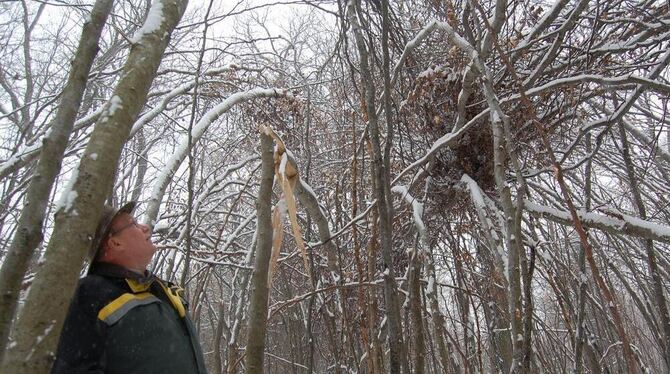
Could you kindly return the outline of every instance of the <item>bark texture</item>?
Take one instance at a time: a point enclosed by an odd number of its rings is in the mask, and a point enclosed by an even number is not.
[[[40,268],[29,291],[25,304],[16,324],[17,335],[13,345],[8,349],[0,371],[4,373],[47,373],[52,365],[58,339],[71,297],[75,289],[80,269],[91,242],[102,207],[110,191],[120,155],[133,123],[146,101],[148,91],[154,78],[171,34],[181,18],[187,4],[187,0],[164,0],[153,5],[162,4],[162,20],[159,25],[138,36],[127,59],[122,76],[92,134],[69,190],[65,192],[63,204],[56,213],[54,231]],[[58,285],[58,291],[54,291],[54,285]]]
[[[35,250],[43,238],[43,225],[47,205],[54,182],[60,170],[63,157],[81,102],[93,61],[99,49],[98,44],[101,33],[113,4],[113,0],[97,0],[91,12],[90,20],[84,24],[77,51],[72,62],[72,67],[55,117],[51,124],[51,134],[44,139],[38,163],[27,191],[24,207],[19,218],[16,233],[0,270],[0,363],[3,358],[17,304],[21,283]]]
[[[368,52],[361,30],[357,14],[360,10],[360,1],[351,0],[348,5],[348,13],[359,54],[361,78],[365,91],[364,99],[369,129],[369,136],[372,147],[372,168],[375,181],[375,192],[379,217],[380,237],[382,257],[386,268],[384,272],[384,298],[388,323],[388,331],[390,351],[389,371],[392,373],[409,372],[405,348],[403,339],[399,300],[393,265],[392,230],[393,210],[392,199],[390,195],[390,182],[389,171],[387,167],[388,161],[383,158],[380,140],[378,118],[376,111],[375,92],[372,73],[370,68]],[[392,139],[387,139],[388,143]]]
[[[269,264],[271,255],[273,230],[271,220],[271,207],[272,189],[274,174],[273,141],[270,135],[262,132],[260,136],[261,142],[260,146],[262,165],[260,187],[256,203],[257,215],[258,219],[256,257],[251,283],[251,293],[250,300],[245,364],[247,373],[263,373],[263,368],[268,310],[268,300],[269,296],[268,277]]]

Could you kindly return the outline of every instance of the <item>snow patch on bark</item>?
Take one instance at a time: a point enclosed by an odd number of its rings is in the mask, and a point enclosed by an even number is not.
[[[144,35],[152,33],[158,30],[164,21],[165,19],[163,15],[163,5],[160,0],[156,0],[152,5],[145,21],[141,28],[136,32],[130,40],[132,44],[138,43]]]
[[[123,102],[121,98],[117,95],[114,95],[110,100],[110,105],[108,110],[109,116],[113,116],[117,110],[118,110],[123,108],[122,104]]]
[[[78,194],[73,188],[77,180],[78,176],[78,169],[74,169],[70,178],[65,188],[61,194],[58,202],[56,205],[56,212],[63,210],[63,213],[67,213],[71,211]]]

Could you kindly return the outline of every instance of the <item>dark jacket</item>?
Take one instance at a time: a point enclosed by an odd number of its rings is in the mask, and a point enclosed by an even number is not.
[[[97,263],[80,282],[73,298],[61,335],[52,374],[98,373],[119,374],[142,373],[173,374],[206,374],[202,351],[194,327],[186,312],[187,303],[180,296],[176,287],[150,274],[141,276],[116,265]]]

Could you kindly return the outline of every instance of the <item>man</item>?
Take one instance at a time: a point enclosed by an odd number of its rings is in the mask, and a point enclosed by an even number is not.
[[[146,270],[156,249],[151,240],[151,231],[148,226],[137,223],[132,214],[136,203],[131,202],[117,209],[105,205],[89,254],[92,263],[88,275],[81,279],[72,301],[61,335],[52,374],[97,373],[123,374],[136,373],[185,374],[206,373],[202,352],[195,330],[186,312],[187,305],[178,293],[180,289],[156,277]]]

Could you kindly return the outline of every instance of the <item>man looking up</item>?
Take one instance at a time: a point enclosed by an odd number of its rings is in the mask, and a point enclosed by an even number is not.
[[[146,225],[137,223],[132,214],[136,203],[130,202],[118,209],[105,205],[89,254],[91,265],[87,276],[80,280],[63,327],[52,374],[97,373],[119,374],[140,373],[154,373],[197,374],[206,373],[203,356],[197,334],[187,313],[187,305],[180,295],[181,289],[154,276],[146,269],[156,250],[151,238],[151,229]]]

